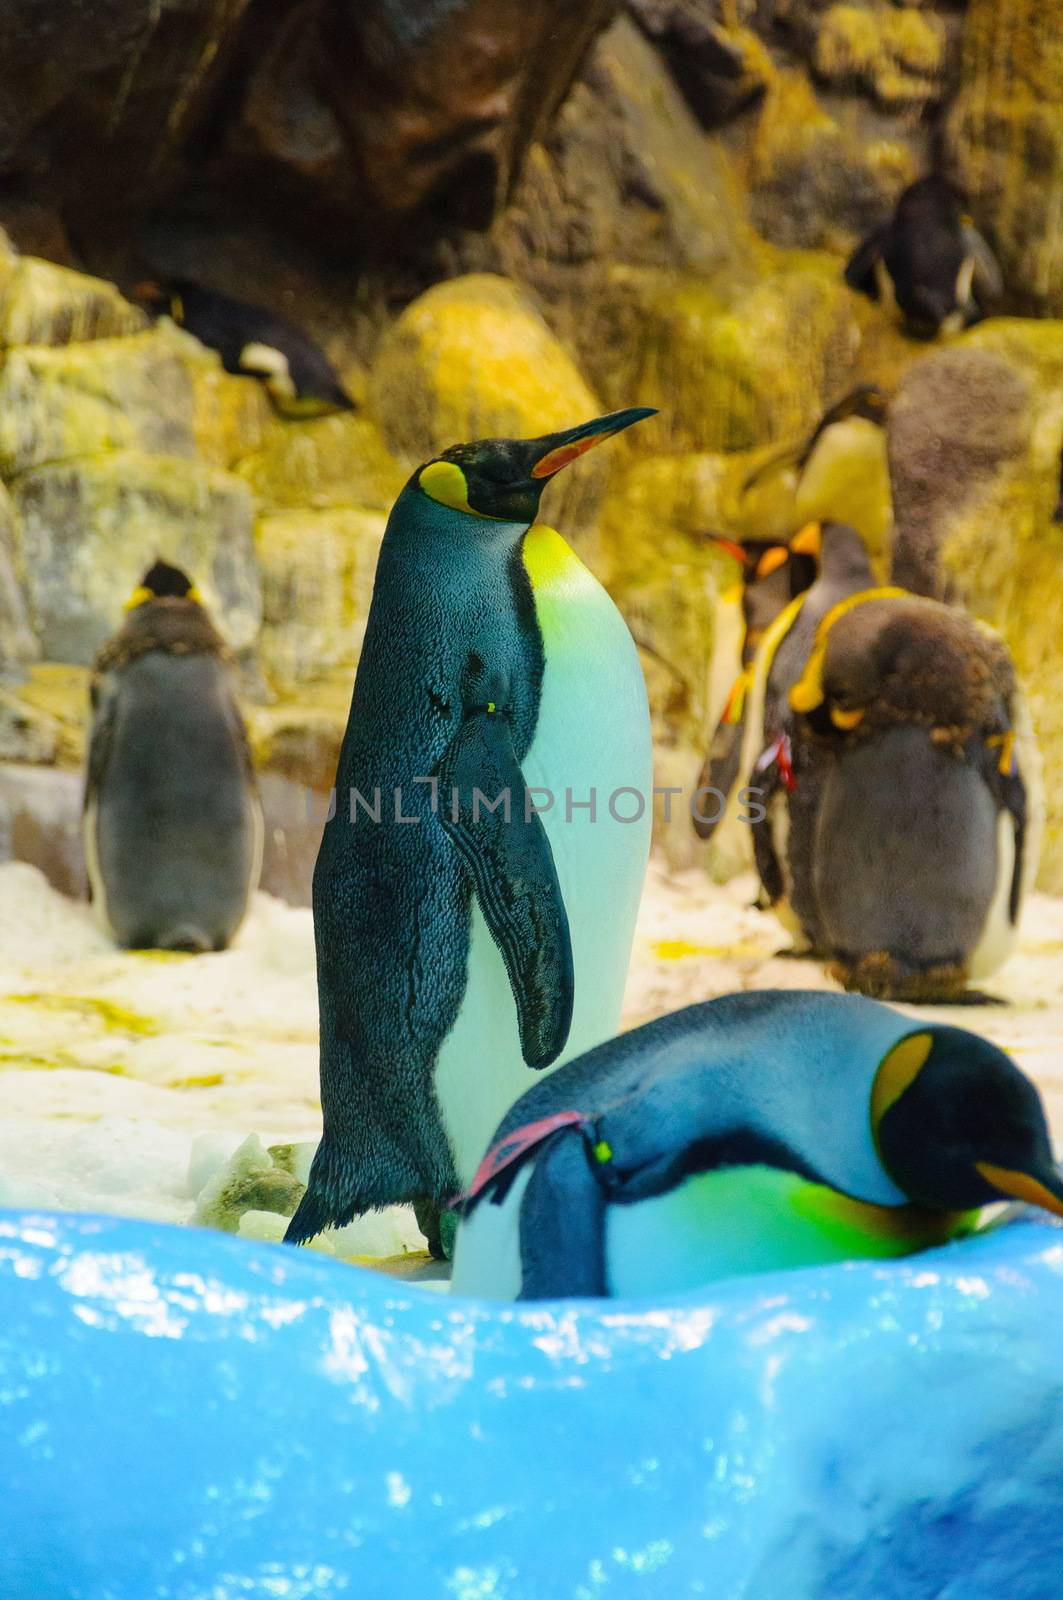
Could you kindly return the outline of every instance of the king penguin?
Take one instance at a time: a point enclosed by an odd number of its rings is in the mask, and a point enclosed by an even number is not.
[[[989,245],[964,213],[961,193],[942,174],[932,173],[916,181],[900,195],[893,217],[859,244],[845,268],[845,278],[850,287],[876,301],[893,297],[902,314],[905,330],[917,338],[932,339],[942,332],[957,332],[979,318],[1004,289],[1000,271]]]
[[[716,1279],[854,1259],[900,1257],[971,1232],[984,1206],[1014,1198],[1063,1216],[1063,1177],[1054,1160],[1042,1103],[1034,1085],[997,1046],[966,1030],[918,1021],[863,997],[796,991],[762,991],[729,995],[667,1015],[589,1051],[528,1091],[505,1117],[464,1201],[451,1292],[501,1299],[571,1296],[657,1296],[694,1289]]]
[[[230,655],[190,579],[180,569],[157,560],[127,601],[128,621],[96,656],[91,688],[92,716],[84,797],[84,843],[94,906],[99,920],[122,946],[203,952],[226,948],[244,918],[260,871],[263,833],[261,811],[244,724],[237,704]]]
[[[835,974],[846,986],[885,998],[931,1001],[964,1000],[967,982],[987,977],[1004,963],[1015,941],[1022,902],[1036,867],[1040,813],[1037,754],[1025,705],[1009,653],[1000,638],[957,608],[901,591],[874,589],[850,596],[822,619],[800,678],[789,690],[796,792],[790,796],[790,870],[802,885],[800,901],[810,912]],[[807,773],[812,783],[809,804],[795,809]]]
[[[743,495],[751,494],[768,478],[791,468],[796,477],[793,505],[794,524],[799,527],[814,521],[831,521],[855,526],[873,550],[886,549],[893,522],[886,435],[888,396],[875,385],[860,385],[829,407],[806,439],[774,449],[745,480]]]
[[[157,310],[165,310],[177,324],[220,355],[225,370],[233,375],[253,377],[261,380],[278,412],[290,418],[309,418],[356,408],[326,355],[301,327],[277,312],[221,293],[186,279],[175,279],[164,285],[144,282],[134,292],[134,297]]]
[[[606,1038],[616,1029],[649,845],[652,756],[646,691],[634,643],[615,605],[557,532],[535,521],[543,486],[570,461],[653,412],[635,407],[535,440],[488,440],[454,447],[415,471],[393,508],[384,538],[338,773],[336,812],[325,827],[314,876],[313,900],[320,1001],[323,1131],[307,1189],[285,1237],[297,1243],[376,1206],[413,1201],[434,1251],[442,1250],[437,1211],[471,1176],[495,1125],[537,1072]]]

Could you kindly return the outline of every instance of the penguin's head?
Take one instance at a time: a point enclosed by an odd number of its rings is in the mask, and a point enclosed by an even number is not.
[[[872,1092],[871,1119],[879,1154],[890,1177],[917,1204],[931,1209],[965,1210],[1005,1200],[1021,1200],[1063,1216],[1063,1176],[1054,1159],[1042,1101],[1036,1087],[997,1046],[965,1030],[935,1025],[909,1035],[890,1051],[878,1068]]]
[[[528,524],[536,520],[541,494],[547,482],[561,469],[604,440],[655,413],[655,408],[639,407],[618,411],[566,430],[530,440],[490,439],[454,446],[417,470],[411,483],[437,503],[483,518]]]
[[[142,605],[159,599],[180,599],[202,604],[202,596],[189,577],[180,569],[167,563],[161,559],[157,559],[144,575],[125,603],[125,610],[133,610]]]

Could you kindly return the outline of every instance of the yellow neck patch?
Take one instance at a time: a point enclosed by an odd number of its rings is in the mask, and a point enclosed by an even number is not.
[[[872,1128],[876,1138],[881,1119],[915,1079],[927,1060],[933,1047],[933,1036],[927,1033],[917,1033],[907,1037],[891,1049],[880,1064],[873,1085],[871,1099],[871,1116]]]
[[[847,597],[831,609],[818,625],[812,650],[803,674],[791,690],[789,696],[791,707],[800,713],[810,712],[820,705],[824,698],[822,674],[825,655],[831,629],[839,620],[857,607],[872,600],[907,597],[909,592],[899,587],[888,586],[865,590]]]
[[[522,545],[522,558],[533,589],[545,587],[584,570],[579,558],[559,533],[546,524],[536,523],[529,528]]]

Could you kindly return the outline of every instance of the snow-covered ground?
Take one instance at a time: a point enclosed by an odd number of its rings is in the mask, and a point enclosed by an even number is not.
[[[0,1205],[57,1207],[113,1212],[169,1221],[213,1220],[225,1210],[227,1185],[244,1184],[245,1199],[264,1172],[267,1187],[287,1181],[253,1142],[227,1174],[224,1163],[251,1135],[268,1144],[311,1144],[318,1134],[316,989],[311,914],[260,894],[233,949],[209,956],[119,952],[96,927],[87,908],[59,897],[34,868],[13,862],[0,868]],[[720,888],[694,870],[671,876],[654,864],[644,899],[623,1020],[630,1027],[672,1008],[737,988],[832,986],[817,964],[777,957],[786,940],[773,918],[750,908],[753,880],[741,877]],[[1063,900],[1036,895],[1027,907],[1021,949],[989,988],[1010,1005],[926,1012],[983,1032],[1007,1048],[1043,1088],[1058,1140],[1063,1141]],[[407,1213],[393,1211],[338,1240],[343,1256],[383,1255],[416,1248],[419,1237]],[[245,1218],[241,1231],[274,1238],[283,1225],[266,1204]],[[288,1157],[296,1172],[305,1170],[306,1149]]]

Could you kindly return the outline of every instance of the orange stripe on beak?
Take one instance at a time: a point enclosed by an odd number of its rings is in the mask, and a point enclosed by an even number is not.
[[[574,441],[557,447],[549,452],[532,467],[531,476],[537,479],[551,476],[587,452],[610,434],[602,433]]]
[[[990,1163],[977,1162],[976,1170],[993,1187],[1005,1195],[1045,1209],[1059,1216],[1063,1216],[1063,1195],[1054,1193],[1036,1178],[1020,1171],[1000,1167]]]

